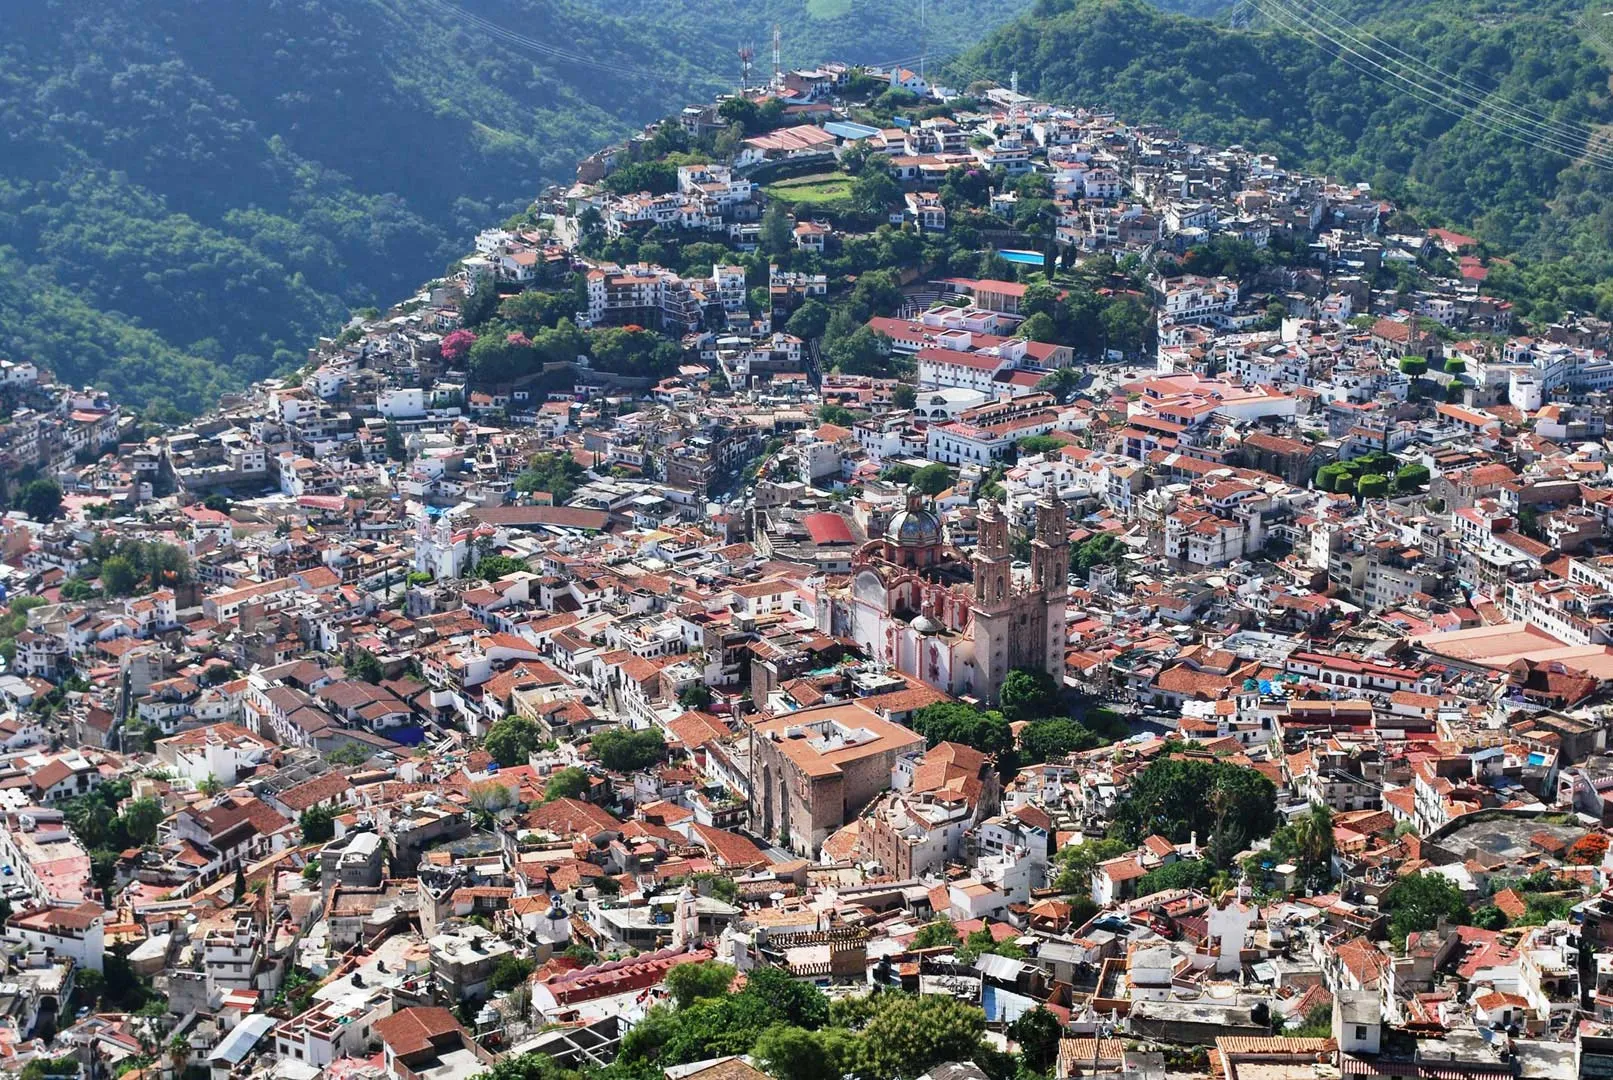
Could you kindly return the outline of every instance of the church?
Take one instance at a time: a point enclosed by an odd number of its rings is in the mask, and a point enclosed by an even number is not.
[[[1008,521],[993,500],[980,503],[977,546],[968,557],[945,541],[941,521],[916,490],[908,492],[906,507],[892,516],[882,537],[868,541],[853,556],[849,588],[819,598],[820,630],[852,638],[870,657],[950,694],[994,704],[1007,673],[1016,668],[1042,669],[1063,680],[1069,547],[1065,506],[1049,491],[1036,503],[1036,524],[1028,573],[1014,568]]]

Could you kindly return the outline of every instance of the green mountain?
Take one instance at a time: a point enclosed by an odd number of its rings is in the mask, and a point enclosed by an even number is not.
[[[1546,317],[1562,306],[1613,313],[1613,211],[1606,126],[1613,122],[1613,97],[1609,93],[1613,32],[1592,29],[1603,11],[1582,9],[1578,0],[1360,0],[1320,5],[1314,0],[1247,0],[1239,6],[1249,28],[1162,12],[1140,0],[1038,0],[1031,12],[988,37],[959,63],[960,77],[1004,78],[1017,69],[1022,90],[1051,100],[1109,107],[1128,119],[1174,125],[1191,138],[1276,151],[1289,167],[1325,170],[1346,180],[1366,180],[1402,203],[1423,224],[1449,224],[1475,231],[1496,253],[1516,253],[1524,264],[1492,271],[1492,287],[1517,294],[1529,316]],[[1348,51],[1321,41],[1322,28]],[[1384,72],[1385,67],[1407,74],[1410,84]]]
[[[542,184],[565,176],[579,155],[663,110],[669,97],[714,86],[699,67],[708,54],[579,7],[546,0],[482,0],[489,17],[564,41],[566,51],[665,75],[618,78],[500,39],[432,0],[259,0],[221,5],[203,0],[49,0],[14,10],[0,46],[0,241],[10,273],[0,295],[0,352],[34,357],[66,378],[103,383],[132,398],[203,407],[218,389],[285,367],[356,306],[403,295],[460,251],[468,235],[528,200]]]
[[[730,57],[741,44],[755,48],[755,71],[771,71],[772,27],[780,28],[781,63],[787,67],[813,65],[829,60],[871,64],[953,54],[1029,8],[1032,0],[744,0],[675,0],[589,0],[598,10],[653,23],[681,37],[717,42]],[[725,62],[737,76],[738,57]],[[1184,0],[1188,2],[1219,3],[1223,0]]]
[[[750,9],[731,0],[634,0],[623,6],[575,0],[44,0],[10,11],[0,49],[0,354],[32,358],[70,380],[105,384],[129,400],[201,409],[224,389],[296,364],[317,335],[336,329],[351,309],[401,298],[467,248],[470,235],[521,208],[546,184],[569,179],[577,158],[737,79],[736,43],[754,40],[761,65],[770,65],[768,30],[775,19],[787,28],[787,63],[817,61],[840,53],[869,61],[918,52],[906,17],[917,1],[886,10],[860,0],[768,0]],[[1024,3],[951,3],[936,32],[954,45],[1021,10]]]

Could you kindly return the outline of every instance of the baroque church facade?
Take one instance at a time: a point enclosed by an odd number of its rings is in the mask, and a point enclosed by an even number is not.
[[[980,503],[976,548],[968,556],[945,542],[941,521],[918,492],[909,492],[906,508],[892,516],[883,537],[866,542],[853,557],[849,589],[820,598],[818,608],[824,631],[851,638],[870,656],[937,689],[994,704],[1006,675],[1015,668],[1043,669],[1061,680],[1064,668],[1069,547],[1065,505],[1048,491],[1037,502],[1029,570],[1015,569],[1008,522],[994,501]]]

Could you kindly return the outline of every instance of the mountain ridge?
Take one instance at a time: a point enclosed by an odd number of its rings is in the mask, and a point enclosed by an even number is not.
[[[217,391],[298,364],[318,336],[336,331],[352,309],[389,301],[463,253],[474,233],[524,208],[545,184],[567,180],[579,158],[737,80],[740,65],[728,38],[693,32],[723,11],[687,0],[659,5],[660,19],[608,13],[588,0],[345,0],[272,0],[235,6],[189,0],[48,0],[17,12],[0,47],[0,241],[16,279],[5,294],[0,354],[36,360],[70,382],[100,381],[126,400],[192,411],[210,405]],[[908,38],[850,37],[845,19],[806,23],[803,16],[791,22],[786,57],[821,59],[843,44],[889,54],[910,51]],[[765,13],[782,18],[814,0],[771,0]],[[1004,19],[1020,5],[1000,5]]]

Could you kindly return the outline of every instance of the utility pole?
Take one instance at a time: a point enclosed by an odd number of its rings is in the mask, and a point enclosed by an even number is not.
[[[919,72],[921,83],[925,81],[926,49],[926,30],[925,21],[926,4],[925,0],[920,0],[919,36],[920,42]]]
[[[774,22],[773,29],[772,51],[773,55],[773,77],[772,86],[776,91],[782,84],[781,53],[781,31],[779,23]]]

